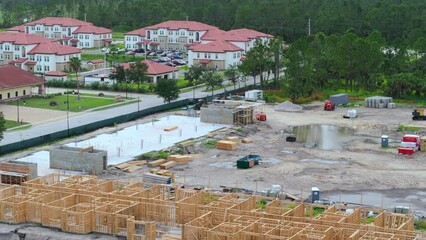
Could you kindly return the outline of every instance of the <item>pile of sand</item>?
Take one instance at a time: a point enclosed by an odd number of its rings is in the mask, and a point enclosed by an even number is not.
[[[285,101],[287,102],[284,102],[275,106],[274,109],[276,111],[291,112],[295,112],[302,111],[303,109],[303,107],[299,105],[295,104],[291,103],[293,102]]]

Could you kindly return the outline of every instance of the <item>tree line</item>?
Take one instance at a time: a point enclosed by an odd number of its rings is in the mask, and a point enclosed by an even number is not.
[[[2,0],[0,4],[0,27],[10,27],[29,21],[49,16],[57,16],[70,17],[88,21],[97,25],[120,31],[128,31],[147,26],[168,20],[191,20],[198,21],[213,25],[225,30],[236,28],[249,28],[282,37],[287,42],[292,42],[310,33],[315,34],[322,32],[327,35],[338,34],[343,34],[350,28],[359,36],[365,37],[374,31],[379,31],[388,42],[395,42],[402,39],[411,47],[420,37],[426,36],[426,2],[422,0],[205,0],[201,1],[197,0],[158,0],[154,1],[144,0],[61,0]]]

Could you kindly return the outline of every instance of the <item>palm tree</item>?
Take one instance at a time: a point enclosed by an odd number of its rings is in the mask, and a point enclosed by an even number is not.
[[[236,89],[236,85],[240,78],[240,74],[236,66],[232,65],[230,65],[228,69],[226,69],[224,73],[225,77],[226,77],[232,82],[234,86],[234,90]]]
[[[213,71],[209,70],[209,71],[204,72],[201,76],[200,80],[206,84],[206,89],[210,88],[212,92],[212,97],[213,99],[214,92],[214,88],[218,86],[221,86],[223,81],[223,76]]]
[[[72,57],[69,62],[70,68],[74,71],[76,75],[77,87],[78,100],[80,100],[80,94],[79,90],[80,86],[80,82],[78,78],[78,73],[81,68],[81,60],[77,57]]]

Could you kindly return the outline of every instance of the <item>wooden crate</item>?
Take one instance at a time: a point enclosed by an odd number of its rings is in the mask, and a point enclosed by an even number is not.
[[[216,147],[217,149],[226,150],[236,150],[237,148],[237,143],[235,142],[223,140],[221,140],[216,143]]]
[[[232,137],[227,137],[226,140],[229,141],[236,142],[237,144],[240,140],[241,139],[237,136],[230,136]]]
[[[166,159],[169,161],[173,161],[177,162],[178,165],[186,164],[190,161],[192,160],[192,156],[188,155],[171,155]]]
[[[250,138],[244,138],[240,141],[243,143],[250,143],[254,141]]]

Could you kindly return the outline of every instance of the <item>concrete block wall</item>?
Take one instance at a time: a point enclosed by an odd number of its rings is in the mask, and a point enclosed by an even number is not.
[[[82,151],[82,148],[78,148],[62,146],[58,148],[50,150],[50,168],[67,170],[80,171],[87,172],[91,174],[100,174],[107,169],[107,151],[93,149],[93,151]]]
[[[233,109],[222,107],[217,107],[212,106],[205,108],[201,108],[200,119],[201,117],[201,122],[209,123],[224,124],[228,124],[230,125],[234,124],[234,118]]]

